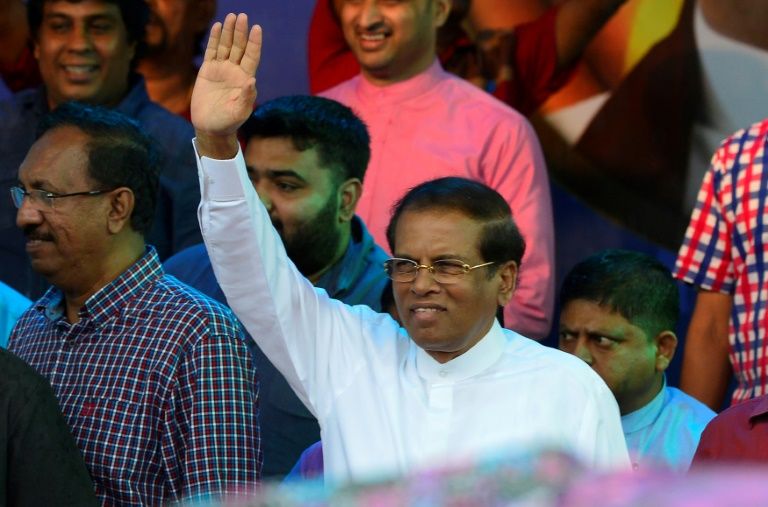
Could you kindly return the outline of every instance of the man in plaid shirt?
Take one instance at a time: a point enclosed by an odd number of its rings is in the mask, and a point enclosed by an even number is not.
[[[228,309],[164,274],[155,249],[143,242],[153,217],[158,181],[157,162],[151,142],[132,121],[113,111],[66,103],[50,114],[42,126],[43,132],[19,168],[18,185],[10,190],[18,210],[17,223],[27,237],[26,248],[33,265],[53,286],[21,317],[10,338],[10,348],[49,379],[95,483],[95,490],[104,505],[160,505],[192,498],[226,496],[249,492],[260,478],[261,452],[257,417],[258,383],[239,323]]]
[[[766,310],[768,302],[768,231],[766,224],[768,205],[768,173],[765,169],[765,158],[768,145],[768,119],[733,134],[724,141],[713,157],[710,167],[704,178],[685,238],[677,259],[675,277],[700,288],[686,341],[680,387],[716,410],[722,406],[732,370],[738,382],[732,401],[738,402],[768,393],[768,352]]]

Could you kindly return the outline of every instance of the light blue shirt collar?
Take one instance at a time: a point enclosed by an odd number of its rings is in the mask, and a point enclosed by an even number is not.
[[[658,394],[647,404],[639,409],[621,417],[622,426],[625,434],[632,433],[652,425],[658,418],[662,410],[666,403],[665,399],[668,395],[666,388],[666,377],[664,376],[662,385]]]

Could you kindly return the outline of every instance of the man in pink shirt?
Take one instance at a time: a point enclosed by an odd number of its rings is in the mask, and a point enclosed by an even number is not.
[[[358,211],[379,244],[386,244],[385,231],[393,204],[409,189],[427,180],[447,176],[462,176],[482,182],[499,192],[508,203],[529,247],[523,259],[519,281],[513,300],[504,309],[505,326],[533,338],[542,338],[548,333],[551,322],[554,292],[554,245],[551,202],[546,169],[538,141],[530,125],[520,114],[471,84],[444,71],[435,56],[437,28],[448,18],[451,0],[411,0],[403,2],[388,2],[377,0],[343,0],[339,13],[345,38],[361,67],[361,74],[321,94],[350,106],[367,123],[372,139],[372,156],[366,175]]]

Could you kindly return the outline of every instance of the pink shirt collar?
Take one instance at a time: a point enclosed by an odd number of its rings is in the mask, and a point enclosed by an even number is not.
[[[376,100],[378,104],[388,104],[417,97],[428,92],[432,89],[440,82],[445,79],[447,73],[443,69],[437,57],[427,70],[407,80],[388,85],[382,86],[375,85],[370,82],[361,74],[358,77],[356,91],[363,100]]]

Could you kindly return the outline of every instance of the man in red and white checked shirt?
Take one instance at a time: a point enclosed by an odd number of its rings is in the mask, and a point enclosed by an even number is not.
[[[19,320],[12,333],[8,347],[49,380],[94,482],[96,493],[104,506],[164,505],[186,500],[250,492],[260,477],[261,454],[257,416],[258,383],[241,327],[230,310],[164,273],[155,248],[144,243],[144,234],[151,226],[158,186],[158,172],[152,143],[136,124],[116,111],[69,103],[58,106],[42,123],[46,130],[29,151],[18,172],[18,185],[10,190],[17,212],[17,225],[23,229],[32,266],[53,285]]]
[[[738,382],[732,401],[738,402],[768,393],[768,351],[766,309],[768,297],[768,173],[765,169],[766,148],[768,144],[768,119],[737,132],[724,141],[713,157],[710,167],[704,178],[685,238],[677,259],[675,277],[698,287],[699,293],[686,340],[681,381],[681,388],[717,410],[723,403],[732,371]]]

